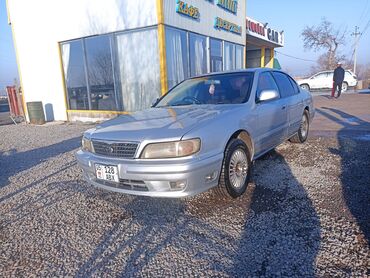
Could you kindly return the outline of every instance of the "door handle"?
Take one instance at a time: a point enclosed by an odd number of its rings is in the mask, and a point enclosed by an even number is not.
[[[286,108],[285,104],[283,107],[282,105],[282,110],[286,109]]]

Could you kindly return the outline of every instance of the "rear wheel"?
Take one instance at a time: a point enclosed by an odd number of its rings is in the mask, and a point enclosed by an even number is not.
[[[342,83],[342,87],[341,91],[343,92],[347,91],[348,87],[348,84],[345,82]]]
[[[236,198],[242,195],[245,191],[248,185],[250,179],[251,169],[251,156],[247,146],[242,140],[238,139],[232,139],[227,146],[225,152],[219,183],[217,190],[218,194],[224,197],[226,196],[229,197]]]
[[[300,87],[305,90],[309,91],[310,89],[309,85],[307,84],[301,84]]]
[[[291,142],[296,143],[303,143],[307,140],[309,129],[309,112],[306,110],[305,110],[302,117],[299,129],[296,134],[292,137],[290,139]]]

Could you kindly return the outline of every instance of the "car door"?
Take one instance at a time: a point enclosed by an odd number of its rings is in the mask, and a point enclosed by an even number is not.
[[[310,88],[313,89],[318,89],[323,88],[325,80],[326,73],[319,73],[310,78]]]
[[[325,88],[331,89],[333,86],[333,80],[334,72],[327,72],[326,82],[325,84]]]
[[[285,139],[290,137],[297,132],[299,128],[302,116],[303,110],[303,101],[299,93],[300,91],[294,80],[286,74],[282,72],[274,71],[272,74],[278,86],[280,95],[286,106],[288,122],[288,126],[287,137],[283,139]]]
[[[258,97],[263,90],[272,90],[279,91],[277,86],[270,72],[263,72],[259,74],[257,83],[256,100],[257,121],[256,130],[257,137],[255,143],[256,153],[257,155],[266,151],[274,147],[280,143],[286,135],[287,129],[287,112],[284,100],[280,98],[262,102],[258,102]]]

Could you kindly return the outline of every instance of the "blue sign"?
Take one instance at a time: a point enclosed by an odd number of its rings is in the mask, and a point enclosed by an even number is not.
[[[178,0],[177,3],[176,12],[181,14],[185,15],[194,19],[199,19],[200,16],[199,9],[184,2]]]
[[[235,14],[237,13],[238,0],[217,0],[217,5]]]
[[[242,27],[240,26],[223,19],[218,17],[215,18],[214,26],[216,29],[220,29],[233,33],[240,35],[242,34]]]

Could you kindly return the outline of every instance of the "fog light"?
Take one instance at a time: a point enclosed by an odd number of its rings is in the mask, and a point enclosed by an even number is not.
[[[218,175],[218,171],[215,171],[205,176],[205,178],[206,182],[210,182],[214,181],[217,177]]]
[[[186,184],[186,180],[182,180],[180,181],[174,181],[170,182],[170,186],[172,190],[181,190],[185,188]]]

